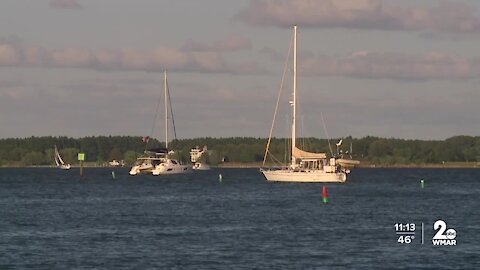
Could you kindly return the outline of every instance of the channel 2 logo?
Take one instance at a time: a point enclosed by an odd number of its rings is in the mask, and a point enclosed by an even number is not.
[[[436,246],[451,246],[456,245],[456,230],[452,228],[447,229],[447,225],[445,221],[441,220],[437,220],[434,224],[433,227],[436,232],[432,239],[432,244]]]

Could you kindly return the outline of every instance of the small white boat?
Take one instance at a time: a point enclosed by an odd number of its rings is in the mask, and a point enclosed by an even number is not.
[[[193,170],[210,170],[211,168],[208,164],[199,162],[195,162],[193,166]]]
[[[297,92],[297,25],[294,26],[293,49],[293,92],[292,94],[293,100],[289,102],[292,109],[292,117],[290,162],[289,166],[279,168],[261,169],[261,172],[268,181],[291,182],[345,182],[347,179],[347,175],[354,166],[359,164],[359,161],[341,158],[332,154],[332,158],[327,158],[326,153],[316,153],[304,151],[296,146],[296,134]],[[268,153],[272,135],[272,130],[267,143],[263,164],[265,165],[266,158]],[[341,141],[337,145],[339,148]]]
[[[125,165],[123,160],[120,161],[120,162],[114,159],[115,160],[111,160],[113,161],[108,162],[109,166],[116,167],[122,166],[123,167]]]
[[[211,169],[209,165],[205,162],[200,161],[203,154],[207,153],[208,149],[207,150],[207,146],[202,147],[204,148],[199,148],[198,145],[196,148],[192,148],[190,152],[191,161],[193,165],[193,170],[209,170]]]
[[[60,154],[56,145],[55,144],[54,156],[55,162],[57,167],[64,170],[68,170],[71,169],[71,165],[66,163],[65,163]]]

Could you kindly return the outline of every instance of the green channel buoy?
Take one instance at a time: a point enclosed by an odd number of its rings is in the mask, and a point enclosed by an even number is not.
[[[421,184],[421,188],[424,188],[424,182],[426,182],[422,179],[420,180]]]
[[[115,173],[113,170],[111,173],[113,179],[115,179],[116,178]]]

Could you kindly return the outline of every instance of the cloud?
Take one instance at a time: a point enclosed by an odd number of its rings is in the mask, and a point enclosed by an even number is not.
[[[274,49],[270,47],[265,46],[258,52],[261,54],[267,55],[270,59],[270,60],[274,62],[278,62],[285,61],[285,56]]]
[[[411,54],[388,52],[372,52],[363,50],[359,50],[347,55],[339,56],[316,55],[310,51],[301,51],[299,54],[299,73],[308,76],[335,76],[370,79],[386,79],[411,81],[424,80],[450,80],[471,79],[480,78],[480,58],[466,58],[441,52],[430,52],[422,54]],[[274,49],[269,47],[265,47],[258,52],[269,57],[271,61],[276,62],[284,61],[286,57]]]
[[[445,32],[476,33],[480,32],[480,19],[476,14],[475,8],[465,3],[453,2],[439,2],[435,7],[410,7],[396,6],[391,2],[380,0],[324,0],[320,1],[312,0],[252,0],[246,9],[238,13],[234,18],[254,26],[266,26],[289,27],[297,23],[303,27],[334,28],[372,29],[389,30],[409,30]]]
[[[80,9],[83,7],[76,1],[78,0],[52,0],[49,2],[49,6],[53,8],[64,9]]]
[[[19,55],[19,54],[16,48],[10,44],[6,43],[2,44],[0,44],[0,63],[5,66],[14,65],[20,62]]]
[[[162,46],[154,49],[144,51],[131,49],[110,49],[96,50],[74,47],[59,49],[49,49],[39,46],[24,46],[19,42],[12,42],[0,39],[0,66],[70,68],[105,70],[161,71],[165,68],[178,72],[218,73],[241,74],[267,74],[268,70],[254,61],[245,61],[241,63],[228,63],[221,53],[210,51],[187,51],[175,48]],[[302,74],[312,76],[340,76],[362,78],[406,80],[447,80],[480,78],[480,58],[465,58],[439,52],[432,52],[421,55],[381,52],[357,51],[349,55],[332,57],[333,56],[316,56],[308,51],[299,53],[299,70]],[[275,50],[268,48],[260,50],[265,54],[278,56]]]
[[[247,38],[237,35],[232,35],[223,39],[216,41],[211,45],[209,45],[191,40],[189,40],[182,46],[182,50],[187,51],[213,51],[218,52],[233,51],[246,50],[250,50],[252,47],[251,41]]]
[[[94,50],[86,48],[80,48],[72,47],[60,49],[49,49],[38,46],[24,46],[18,42],[11,42],[4,39],[0,39],[0,66],[52,67],[78,68],[104,70],[128,70],[151,71],[160,71],[166,68],[175,71],[209,73],[251,74],[265,72],[265,70],[256,64],[251,62],[236,64],[227,63],[222,54],[218,52],[210,51],[186,51],[175,48],[162,46],[149,50],[144,51],[131,49],[112,49]],[[218,43],[225,48],[232,48],[234,43]]]
[[[303,74],[313,76],[339,76],[363,78],[385,79],[406,80],[426,80],[465,79],[480,78],[480,58],[476,58],[468,59],[443,53],[433,52],[427,53],[423,55],[413,55],[398,53],[383,53],[363,51],[358,51],[347,56],[336,58],[324,56],[320,57],[313,57],[302,59],[299,65]]]

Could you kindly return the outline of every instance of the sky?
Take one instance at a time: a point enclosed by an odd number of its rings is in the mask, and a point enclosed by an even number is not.
[[[290,50],[293,24],[298,24],[298,133],[302,136],[328,138],[376,136],[410,139],[444,139],[458,135],[480,136],[480,1],[470,0],[441,1],[389,0],[199,0],[4,0],[0,4],[0,138],[40,136],[63,136],[76,137],[108,135],[150,136],[164,140],[163,113],[156,117],[156,110],[163,92],[163,70],[168,69],[168,81],[178,138],[254,136],[268,138],[278,93],[282,93],[273,136],[287,137],[292,75]],[[287,72],[280,92],[285,65]]]

